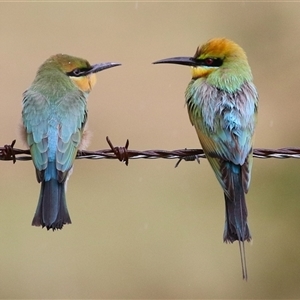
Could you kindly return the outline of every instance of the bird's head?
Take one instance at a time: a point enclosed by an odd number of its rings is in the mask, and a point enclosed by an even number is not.
[[[210,40],[206,43],[198,47],[194,56],[192,57],[176,57],[164,59],[154,62],[154,64],[167,63],[184,65],[192,67],[192,79],[206,78],[208,83],[209,83],[223,89],[227,86],[231,86],[239,85],[244,82],[252,80],[252,76],[245,52],[241,47],[231,40],[224,38],[215,38]]]
[[[81,90],[85,92],[90,92],[96,82],[96,78],[95,73],[103,70],[121,65],[122,64],[117,63],[109,62],[92,65],[86,60],[81,58],[76,57],[65,54],[58,54],[52,56],[40,67],[40,71],[55,69],[60,71],[70,78],[71,81]]]

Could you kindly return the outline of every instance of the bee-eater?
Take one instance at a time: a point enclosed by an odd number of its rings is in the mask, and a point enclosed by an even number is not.
[[[22,119],[23,123],[22,134],[29,147],[36,172],[37,181],[42,184],[38,204],[32,225],[45,227],[49,230],[61,229],[63,225],[71,222],[67,207],[65,193],[67,180],[71,173],[77,151],[84,143],[84,129],[87,119],[87,98],[96,81],[96,73],[103,70],[120,65],[119,63],[103,63],[91,65],[87,60],[64,54],[57,54],[46,60],[40,67],[32,84],[23,94],[23,104]]]
[[[234,42],[225,38],[213,38],[203,45],[198,47],[193,57],[177,57],[164,59],[154,62],[155,64],[164,63],[178,64],[192,67],[192,79],[187,88],[185,95],[190,121],[195,128],[200,142],[207,158],[216,176],[224,191],[226,213],[225,226],[223,238],[225,242],[231,243],[238,240],[241,258],[243,279],[247,279],[247,271],[245,254],[244,241],[251,241],[247,220],[247,211],[245,196],[249,189],[253,156],[253,136],[257,117],[258,93],[252,81],[252,74],[244,50]]]

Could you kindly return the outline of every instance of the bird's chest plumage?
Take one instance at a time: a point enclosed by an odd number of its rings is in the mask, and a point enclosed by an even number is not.
[[[190,83],[186,91],[186,101],[191,122],[195,127],[201,143],[203,147],[214,149],[225,158],[237,164],[243,164],[252,147],[252,139],[256,121],[257,99],[257,94],[253,83],[244,83],[236,92],[229,92],[219,89],[208,84],[202,79],[197,79]]]
[[[247,84],[243,84],[240,89],[234,92],[229,92],[219,89],[208,84],[201,78],[190,83],[186,91],[186,101],[192,124],[197,127],[208,132],[215,133],[221,130],[233,134],[240,135],[240,131],[244,130],[248,127],[251,132],[253,130],[254,122],[253,117],[256,109],[255,98],[256,98],[255,91]]]

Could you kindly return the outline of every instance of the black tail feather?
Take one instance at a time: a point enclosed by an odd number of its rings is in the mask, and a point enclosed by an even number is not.
[[[232,243],[237,240],[239,243],[240,254],[241,258],[242,270],[243,278],[247,280],[247,271],[244,241],[251,241],[251,236],[247,222],[247,211],[244,188],[243,188],[241,172],[236,172],[236,164],[235,166],[235,171],[229,171],[230,183],[229,195],[225,194],[225,202],[226,216],[224,232],[223,238],[225,243],[226,242]]]
[[[32,226],[40,226],[45,227],[49,230],[62,229],[64,224],[70,224],[71,222],[67,207],[65,193],[65,183],[59,183],[56,179],[52,179],[48,181],[42,181],[40,195],[35,215],[32,222]]]

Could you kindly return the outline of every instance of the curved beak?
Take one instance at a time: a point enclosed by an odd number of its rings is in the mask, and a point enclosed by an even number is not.
[[[118,66],[122,65],[120,63],[108,62],[104,62],[106,63],[102,63],[96,64],[91,66],[91,70],[90,68],[87,72],[86,70],[86,75],[99,72],[104,70],[107,69]]]
[[[161,64],[165,63],[172,64],[176,64],[188,66],[192,66],[195,67],[200,65],[198,64],[201,64],[199,60],[198,60],[193,57],[171,57],[173,58],[168,58],[160,60],[153,62],[153,64]]]

